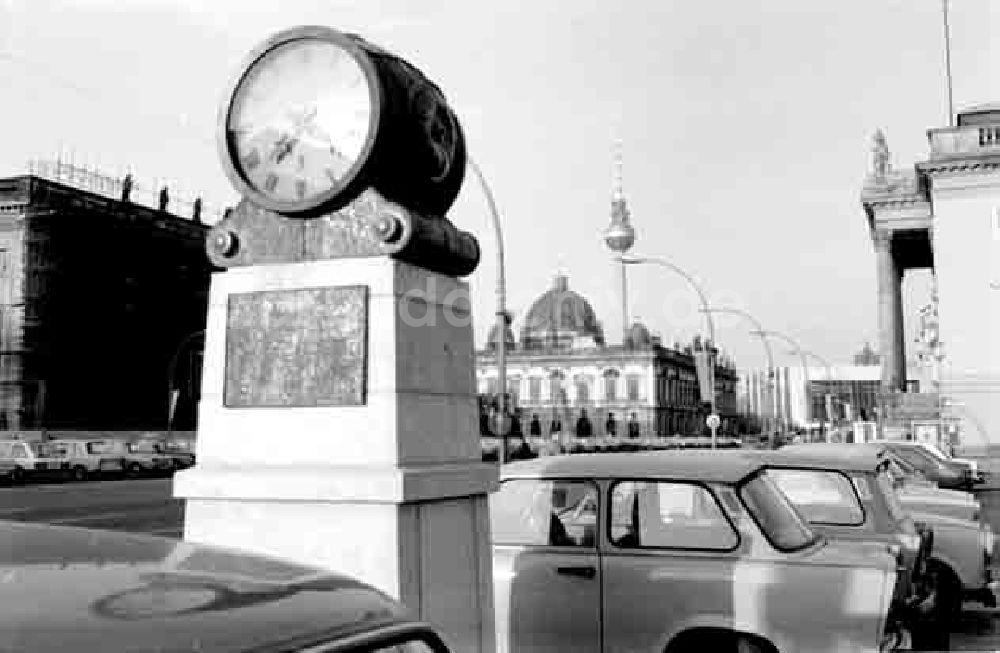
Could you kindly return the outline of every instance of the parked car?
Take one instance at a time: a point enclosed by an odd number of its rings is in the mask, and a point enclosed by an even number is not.
[[[57,653],[68,651],[235,651],[321,653],[371,652],[448,653],[449,648],[435,628],[414,619],[408,610],[389,597],[356,579],[280,560],[150,536],[45,525],[0,521],[0,565],[5,571],[0,590],[0,650]]]
[[[114,446],[112,441],[104,440],[82,440],[60,439],[46,442],[57,455],[65,460],[69,477],[76,481],[82,481],[92,476],[120,474],[125,471],[126,466],[122,456],[114,454]]]
[[[144,438],[134,442],[128,443],[129,450],[135,453],[157,454],[170,460],[174,470],[179,470],[189,468],[195,464],[195,455],[182,442],[163,439]]]
[[[493,548],[493,570],[498,651],[576,651],[790,651],[884,651],[903,635],[889,609],[897,576],[896,561],[885,545],[832,541],[814,531],[780,491],[762,463],[737,455],[708,451],[561,455],[511,463],[502,467],[500,488],[490,496]]]
[[[948,458],[931,446],[921,442],[909,441],[879,440],[874,442],[892,451],[918,469],[930,480],[937,483],[939,487],[951,489],[970,489],[978,483],[983,482],[977,471],[967,464],[955,461]]]
[[[936,483],[930,481],[918,470],[889,450],[881,450],[881,454],[891,460],[887,470],[893,480],[893,485],[903,505],[909,509],[918,512],[929,512],[971,521],[985,523],[981,502],[969,491],[939,488]],[[876,444],[858,445],[859,446],[880,447]]]
[[[888,462],[880,458],[871,450],[861,450],[851,447],[802,444],[771,452],[746,452],[756,459],[766,462],[776,483],[814,528],[832,538],[854,541],[879,542],[893,546],[899,551],[898,562],[900,576],[893,599],[893,609],[901,614],[918,647],[944,648],[948,643],[941,638],[947,634],[951,614],[937,609],[937,588],[928,568],[934,547],[933,529],[918,527],[896,498],[885,469]],[[929,630],[923,627],[930,622],[938,622]]]
[[[173,459],[165,455],[142,450],[138,443],[117,440],[110,443],[111,450],[122,459],[126,475],[135,478],[143,475],[164,474],[174,471],[175,465]]]
[[[882,496],[897,514],[903,510],[903,523],[907,514],[918,526],[923,525],[933,530],[933,547],[927,564],[929,582],[935,594],[935,608],[938,618],[944,620],[952,618],[960,609],[963,600],[975,600],[989,607],[996,607],[994,560],[996,537],[989,525],[928,512],[920,512],[909,509],[899,502],[887,470],[889,460],[877,454],[877,449],[869,446],[848,444],[803,444],[783,448],[774,453],[781,460],[794,461],[796,465],[845,471],[850,475],[861,498],[869,494]]]
[[[0,440],[0,462],[8,462],[14,465],[8,477],[12,483],[20,483],[30,478],[50,477],[64,478],[69,472],[69,462],[57,454],[48,442],[11,440]]]

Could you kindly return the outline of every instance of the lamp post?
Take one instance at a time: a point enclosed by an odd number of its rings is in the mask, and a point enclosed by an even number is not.
[[[505,288],[505,269],[504,244],[501,222],[492,191],[476,162],[470,156],[466,161],[474,174],[487,200],[490,218],[494,229],[497,251],[496,262],[497,268],[496,291],[497,364],[498,378],[498,415],[496,428],[500,437],[500,446],[498,460],[500,466],[506,462],[509,426],[507,399],[506,336],[509,317],[506,309]]]
[[[672,270],[683,278],[696,292],[701,303],[701,312],[705,315],[708,331],[709,346],[708,357],[708,377],[710,405],[710,414],[708,420],[708,425],[711,430],[712,448],[716,448],[717,432],[719,425],[719,417],[717,413],[715,378],[715,364],[711,348],[716,345],[715,336],[715,328],[706,294],[698,283],[684,270],[675,264],[664,258],[659,257],[632,255],[634,256],[621,256],[618,260],[623,264],[623,270],[625,265],[654,264]]]
[[[723,313],[741,316],[751,322],[754,328],[751,335],[758,335],[764,347],[768,366],[768,391],[772,400],[773,416],[772,432],[769,439],[773,449],[775,444],[775,433],[778,416],[777,395],[775,391],[775,368],[772,350],[768,339],[764,332],[763,326],[755,317],[745,310],[731,307],[711,307],[700,309],[709,313]]]

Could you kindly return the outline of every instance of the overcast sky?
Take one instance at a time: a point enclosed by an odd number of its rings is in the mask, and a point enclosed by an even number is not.
[[[276,30],[299,24],[321,24],[358,32],[408,59],[439,83],[462,120],[469,148],[490,181],[505,222],[508,296],[516,324],[559,267],[569,273],[570,285],[591,300],[611,341],[621,333],[617,277],[600,235],[609,223],[613,138],[623,139],[624,187],[639,236],[634,252],[668,258],[701,281],[714,305],[740,306],[829,360],[844,362],[868,340],[877,343],[875,260],[859,197],[874,128],[885,128],[896,167],[908,166],[927,155],[925,129],[947,123],[941,0],[753,0],[643,1],[547,0],[486,2],[441,0],[281,0],[0,0],[0,177],[24,172],[26,160],[72,151],[75,161],[117,172],[131,166],[142,183],[165,180],[183,193],[198,192],[217,204],[233,203],[235,195],[221,172],[214,146],[217,109],[224,87],[250,49]],[[1000,0],[953,0],[951,12],[955,102],[958,107],[1000,99],[1000,49],[989,44],[1000,36]],[[701,328],[693,295],[680,278],[660,268],[631,269],[630,310],[669,340],[689,338]],[[480,237],[485,261],[471,278],[480,340],[494,318],[495,251],[482,194],[469,176],[450,218]],[[761,348],[737,319],[720,318],[719,339],[743,367],[762,365]],[[907,284],[910,306],[926,300],[926,286],[917,276]],[[779,347],[784,364],[796,362]]]

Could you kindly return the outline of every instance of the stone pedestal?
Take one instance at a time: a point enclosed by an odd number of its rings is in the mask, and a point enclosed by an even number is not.
[[[174,496],[186,499],[185,539],[265,553],[350,574],[398,598],[421,618],[442,627],[457,651],[492,651],[494,646],[490,544],[487,493],[496,487],[497,466],[481,462],[474,378],[473,337],[467,284],[385,256],[231,268],[212,277],[195,467],[175,475]],[[321,301],[323,321],[313,317]]]

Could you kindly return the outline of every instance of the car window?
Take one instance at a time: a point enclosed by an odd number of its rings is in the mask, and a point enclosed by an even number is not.
[[[102,442],[91,442],[86,444],[86,449],[89,454],[102,454],[112,451],[112,446],[110,443]]]
[[[26,458],[28,455],[27,448],[22,444],[16,444],[11,447],[12,457],[15,458]]]
[[[612,512],[611,539],[614,545],[624,547],[684,548],[730,550],[737,546],[739,537],[712,494],[706,487],[691,483],[632,481],[616,482],[611,491]]]
[[[595,546],[598,520],[598,503],[597,490],[593,483],[582,481],[533,479],[511,479],[501,483],[499,490],[490,495],[490,512],[493,542],[497,544],[520,545],[577,546]]]
[[[803,516],[777,486],[771,476],[772,469],[757,474],[739,487],[739,495],[746,508],[772,545],[781,550],[788,551],[800,549],[810,545],[818,539],[818,535],[812,530]]]
[[[12,457],[12,443],[8,442],[0,442],[0,457]]]
[[[63,455],[59,449],[48,443],[37,443],[33,442],[28,445],[32,452],[39,457],[51,457]]]
[[[857,495],[849,479],[840,472],[832,471],[787,469],[772,469],[769,473],[779,487],[809,522],[836,525],[859,525],[864,523],[864,512]]]
[[[932,443],[921,443],[921,448],[929,454],[935,458],[940,461],[948,461],[949,457],[947,456],[939,449]]]
[[[899,448],[894,450],[897,455],[904,460],[918,469],[925,471],[935,468],[934,462],[929,456],[910,448]]]

